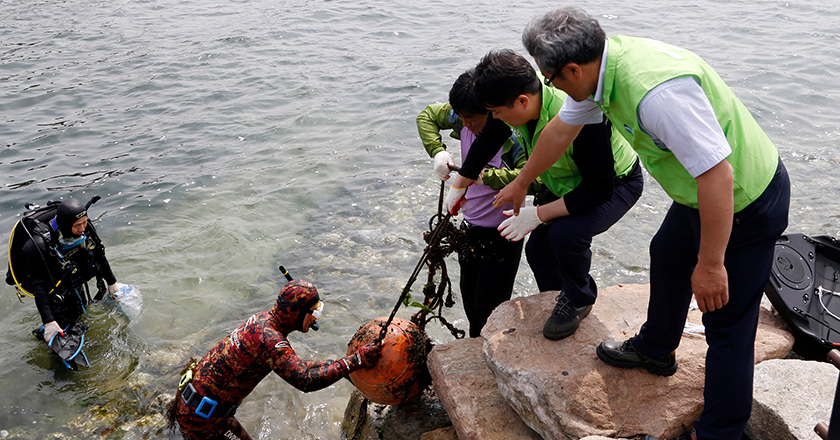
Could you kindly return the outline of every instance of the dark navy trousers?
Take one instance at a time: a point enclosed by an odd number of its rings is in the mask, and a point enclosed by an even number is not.
[[[478,337],[492,311],[499,305],[511,298],[515,279],[520,263],[523,245],[522,241],[512,242],[503,238],[497,229],[470,225],[465,220],[460,227],[467,233],[467,249],[459,253],[460,279],[459,283],[466,316],[469,323],[469,337]]]
[[[788,223],[790,188],[788,174],[780,160],[776,174],[768,187],[758,199],[734,215],[732,232],[726,250],[724,264],[728,273],[729,301],[723,308],[702,315],[708,346],[705,370],[704,409],[695,426],[698,439],[740,440],[751,413],[754,365],[754,346],[761,298],[770,274],[776,239],[784,232]],[[633,342],[641,353],[651,357],[662,357],[676,349],[679,345],[692,296],[691,275],[696,265],[700,239],[700,219],[698,210],[674,202],[650,245],[650,297],[646,322]]]
[[[617,181],[610,199],[591,211],[557,218],[550,222],[539,226],[532,231],[526,245],[526,258],[533,272],[540,292],[563,289],[572,306],[579,307],[594,304],[597,296],[597,286],[590,274],[591,258],[591,243],[594,236],[604,232],[624,216],[640,197],[643,191],[644,181],[640,167],[637,171]]]

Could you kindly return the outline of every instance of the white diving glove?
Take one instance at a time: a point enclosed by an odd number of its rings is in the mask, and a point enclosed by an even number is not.
[[[64,335],[64,333],[56,321],[52,321],[43,325],[45,328],[44,333],[44,337],[45,341],[49,344],[49,343],[55,334]]]
[[[466,201],[464,197],[467,188],[456,188],[451,185],[448,191],[444,200],[444,209],[453,216],[457,215],[459,211]]]
[[[450,154],[447,151],[443,150],[434,155],[434,172],[439,179],[444,180],[449,179],[451,170],[449,165],[456,166]]]
[[[538,214],[538,207],[530,206],[520,208],[519,215],[514,216],[514,210],[509,210],[503,211],[503,214],[509,217],[502,222],[497,228],[503,237],[513,241],[517,241],[521,240],[538,226],[542,223]]]

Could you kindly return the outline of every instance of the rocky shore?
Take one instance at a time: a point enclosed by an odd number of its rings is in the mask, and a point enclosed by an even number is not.
[[[554,306],[555,293],[549,292],[511,300],[496,309],[479,338],[462,339],[434,346],[427,363],[434,383],[419,399],[402,405],[380,405],[369,402],[357,391],[352,392],[341,427],[343,439],[351,440],[497,440],[569,440],[638,439],[647,434],[664,439],[681,433],[683,424],[690,427],[702,410],[703,371],[706,346],[699,310],[691,310],[681,344],[676,353],[679,369],[672,377],[655,376],[639,369],[627,370],[610,367],[596,358],[595,347],[606,338],[621,340],[634,334],[643,323],[648,299],[648,285],[621,285],[603,289],[594,308],[574,335],[561,341],[549,341],[542,336],[542,324]],[[814,430],[816,423],[828,423],[838,381],[838,369],[826,362],[803,360],[792,352],[794,337],[766,300],[761,309],[755,349],[755,371],[753,412],[745,433],[749,440],[818,440]],[[94,407],[65,427],[57,430],[49,438],[143,439],[167,437],[163,415],[165,403],[172,397],[170,389],[149,391],[147,373],[127,382],[124,396],[105,405]],[[178,352],[157,358],[153,369],[162,375],[177,376]],[[25,426],[0,431],[1,439],[32,439]]]
[[[411,404],[389,407],[368,402],[356,392],[350,401],[342,428],[346,440],[392,439],[457,440],[529,439],[564,440],[611,438],[672,437],[681,433],[683,424],[690,427],[701,412],[706,344],[699,310],[691,310],[677,357],[680,369],[671,377],[656,376],[639,369],[626,370],[611,367],[598,360],[594,348],[604,339],[622,340],[636,333],[644,321],[648,298],[648,285],[620,285],[603,289],[595,306],[573,337],[553,342],[542,337],[542,324],[554,305],[554,293],[547,292],[506,302],[495,310],[479,338],[458,340],[434,347],[427,362],[433,379],[433,390]],[[814,425],[829,420],[839,371],[828,363],[802,360],[790,355],[794,339],[783,322],[765,301],[761,311],[755,349],[756,365],[753,412],[746,434],[751,440],[815,439]]]

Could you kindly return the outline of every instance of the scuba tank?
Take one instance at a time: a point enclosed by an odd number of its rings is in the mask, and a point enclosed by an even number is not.
[[[6,277],[6,283],[15,287],[19,300],[24,296],[35,297],[29,292],[28,273],[23,263],[23,248],[26,243],[34,239],[36,235],[41,237],[48,245],[51,241],[48,224],[55,214],[60,201],[50,201],[43,207],[31,203],[24,206],[26,210],[21,219],[13,227],[9,237],[8,254],[8,265]],[[41,257],[44,261],[46,269],[51,280],[56,284],[55,275],[49,272],[49,266],[46,261],[47,256],[42,253]],[[38,247],[39,252],[43,251]]]

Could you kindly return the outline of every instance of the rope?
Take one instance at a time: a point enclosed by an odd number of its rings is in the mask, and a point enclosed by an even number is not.
[[[412,321],[423,330],[427,322],[434,318],[438,318],[450,331],[457,338],[464,338],[465,332],[456,328],[445,320],[441,314],[442,306],[452,307],[454,303],[451,292],[451,283],[446,272],[445,257],[460,247],[462,233],[449,221],[453,215],[447,213],[443,215],[444,182],[442,180],[438,205],[438,212],[429,221],[430,230],[423,234],[427,244],[414,270],[409,278],[388,319],[382,328],[376,342],[381,342],[387,334],[387,330],[400,307],[406,300],[424,264],[429,267],[428,281],[423,290],[425,296],[423,306],[419,312],[412,317]],[[435,289],[434,277],[438,269],[442,272],[440,288]],[[435,309],[439,312],[426,320],[426,315]],[[445,290],[449,293],[446,301],[441,301]],[[437,218],[437,224],[433,227]]]

